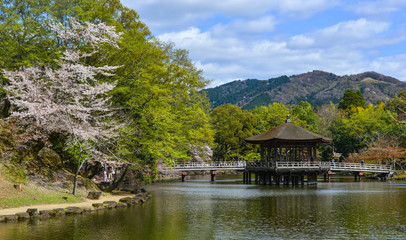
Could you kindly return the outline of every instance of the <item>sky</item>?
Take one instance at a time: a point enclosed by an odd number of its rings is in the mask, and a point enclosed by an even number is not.
[[[234,80],[255,79],[263,80],[284,75],[290,76],[316,70],[331,72],[339,75],[354,74],[371,71],[394,77],[402,81],[406,81],[406,0],[385,0],[369,1],[347,0],[121,0],[124,5],[137,11],[141,19],[148,27],[154,36],[166,42],[173,42],[177,48],[187,49],[191,60],[195,63],[196,67],[203,70],[205,77],[212,81],[208,87],[214,87]]]

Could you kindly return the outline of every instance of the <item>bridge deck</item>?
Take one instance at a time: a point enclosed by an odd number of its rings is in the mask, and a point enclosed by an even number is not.
[[[354,172],[363,172],[384,173],[389,174],[393,171],[390,165],[373,164],[351,163],[341,163],[319,162],[277,162],[276,164],[268,163],[252,162],[239,161],[235,162],[221,162],[199,163],[175,164],[172,169],[178,171],[203,171],[226,170],[236,170],[259,171],[296,171],[305,170],[341,172],[349,171]],[[171,168],[165,168],[168,170]]]

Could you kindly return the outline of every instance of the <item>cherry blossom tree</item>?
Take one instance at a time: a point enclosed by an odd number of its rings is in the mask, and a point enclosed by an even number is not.
[[[113,76],[113,71],[120,66],[93,66],[86,64],[86,60],[101,50],[104,45],[119,48],[117,44],[120,39],[121,33],[116,33],[115,28],[102,23],[95,24],[87,22],[83,24],[71,18],[65,25],[53,20],[48,21],[48,27],[54,32],[55,36],[65,49],[56,65],[43,68],[33,67],[16,71],[2,71],[11,83],[4,88],[9,92],[8,97],[13,106],[10,118],[24,119],[40,129],[46,134],[54,132],[64,133],[68,136],[68,147],[78,148],[77,165],[74,179],[73,194],[76,194],[78,173],[83,165],[87,160],[107,161],[109,157],[101,148],[104,142],[117,136],[116,131],[119,126],[114,126],[111,119],[113,112],[109,104],[107,93],[115,87],[115,83],[100,82],[98,76]],[[34,139],[40,136],[33,136]]]

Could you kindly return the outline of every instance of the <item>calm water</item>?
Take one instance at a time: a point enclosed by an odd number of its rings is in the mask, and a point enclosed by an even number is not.
[[[147,204],[126,209],[108,210],[95,213],[19,223],[0,224],[0,239],[146,239],[351,239],[406,239],[406,182],[387,182],[367,181],[354,183],[351,178],[335,178],[332,183],[321,182],[316,186],[258,186],[241,184],[241,177],[231,176],[217,176],[217,183],[211,184],[208,177],[197,177],[186,182],[166,182],[147,187],[154,197]]]

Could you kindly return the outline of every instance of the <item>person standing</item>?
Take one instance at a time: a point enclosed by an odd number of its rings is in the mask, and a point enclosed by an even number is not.
[[[103,172],[104,178],[104,182],[108,182],[107,172],[105,168],[104,170],[104,174]]]

